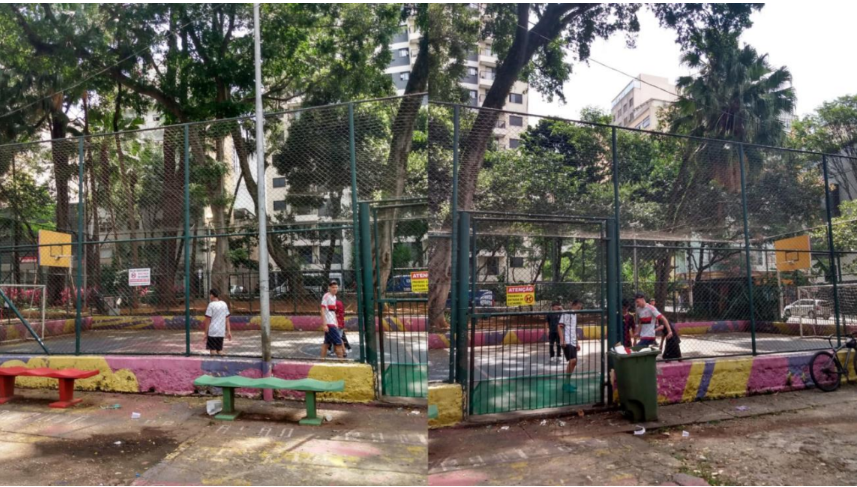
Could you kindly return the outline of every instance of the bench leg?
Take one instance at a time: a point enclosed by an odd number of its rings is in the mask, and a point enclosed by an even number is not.
[[[320,426],[324,419],[317,416],[316,403],[316,393],[312,391],[305,393],[307,414],[305,418],[298,421],[302,425],[307,425]]]
[[[48,404],[50,408],[67,408],[81,402],[82,399],[73,399],[74,391],[74,383],[75,379],[66,379],[60,378],[58,383],[59,389],[60,401]]]
[[[0,404],[3,404],[13,399],[14,396],[15,376],[0,376]]]
[[[235,412],[235,389],[231,387],[222,387],[223,395],[223,408],[221,412],[215,415],[215,419],[231,421],[235,420],[239,416],[240,412]]]

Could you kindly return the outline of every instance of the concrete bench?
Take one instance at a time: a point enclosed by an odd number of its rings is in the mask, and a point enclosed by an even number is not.
[[[288,390],[305,392],[307,416],[299,421],[301,425],[322,425],[322,418],[317,417],[316,402],[316,392],[344,392],[345,381],[324,381],[313,379],[286,380],[273,377],[263,378],[249,378],[241,376],[217,377],[205,375],[199,377],[194,381],[194,385],[200,387],[217,387],[223,389],[223,410],[214,418],[232,421],[240,414],[235,408],[235,388],[255,389]]]
[[[67,408],[82,401],[82,399],[74,399],[74,380],[83,379],[99,375],[99,370],[62,369],[14,367],[2,367],[0,371],[0,405],[14,399],[15,378],[19,376],[30,377],[42,377],[58,379],[58,384],[60,400],[48,405],[52,408]]]

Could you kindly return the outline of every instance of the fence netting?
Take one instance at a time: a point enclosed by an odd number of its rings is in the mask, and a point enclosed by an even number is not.
[[[426,196],[426,110],[419,95],[265,114],[265,175],[258,177],[255,120],[249,117],[95,135],[0,147],[0,284],[51,353],[174,354],[205,354],[204,319],[212,288],[230,307],[232,340],[225,341],[225,355],[260,356],[258,186],[264,185],[267,200],[272,342],[273,358],[319,358],[324,336],[319,304],[331,281],[338,283],[338,300],[343,303],[342,323],[351,345],[348,359],[361,359],[363,333],[358,327],[356,203]],[[0,327],[0,353],[45,353],[24,324],[4,302]]]
[[[480,218],[488,211],[499,221],[475,223],[496,235],[476,230],[477,264],[473,279],[477,295],[492,293],[496,312],[518,310],[501,297],[512,283],[532,285],[537,292],[531,311],[546,310],[551,302],[589,301],[591,278],[586,266],[589,240],[584,236],[547,239],[524,228],[516,215],[527,215],[532,220],[554,217],[618,220],[620,297],[633,321],[638,293],[664,313],[681,339],[682,359],[813,350],[826,347],[828,334],[843,335],[857,331],[854,289],[857,282],[857,242],[851,229],[857,218],[857,182],[853,175],[857,160],[848,157],[716,140],[684,137],[529,114],[432,103],[429,201],[437,208],[431,229],[441,256],[452,270],[452,250],[446,250],[455,232],[453,210],[466,211]],[[453,316],[448,304],[442,315],[430,306],[431,326],[440,332]],[[445,297],[453,285],[439,276],[439,295]],[[603,243],[601,238],[592,238],[592,245]]]

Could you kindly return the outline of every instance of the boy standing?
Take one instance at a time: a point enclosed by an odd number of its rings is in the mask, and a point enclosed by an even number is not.
[[[227,304],[219,299],[219,293],[217,289],[210,289],[210,302],[207,307],[205,315],[204,325],[206,349],[210,351],[210,355],[222,355],[224,336],[231,341],[232,337],[231,333],[230,314]]]
[[[623,345],[629,348],[634,345],[633,338],[636,329],[636,325],[634,317],[630,312],[630,304],[627,299],[623,299],[622,302],[623,326]]]
[[[577,335],[576,331],[577,321],[577,313],[566,313],[561,316],[559,325],[561,329],[561,341],[563,349],[563,354],[568,362],[566,370],[566,382],[563,387],[563,390],[571,393],[576,392],[576,385],[571,383],[571,376],[577,364],[577,352],[580,351],[580,346],[577,341]],[[582,307],[580,301],[575,299],[571,304],[571,311],[579,311]]]
[[[351,351],[351,347],[349,343],[346,334],[345,325],[345,308],[344,304],[341,300],[337,300],[336,311],[336,315],[338,326],[345,349],[344,357],[347,357],[347,351]],[[332,352],[332,344],[328,344],[328,352]]]
[[[338,358],[344,358],[344,350],[336,315],[337,303],[336,295],[338,290],[338,282],[335,280],[331,280],[328,287],[328,291],[323,297],[321,303],[321,315],[322,321],[325,326],[324,342],[321,349],[321,358],[325,360],[328,350],[328,345],[332,345]]]
[[[550,359],[549,357],[550,362],[561,361],[562,353],[561,340],[559,330],[559,322],[562,315],[559,313],[552,313],[547,315],[546,320],[549,341]],[[561,305],[558,301],[554,301],[551,306],[551,311],[561,311],[562,309]],[[554,344],[555,346],[556,352],[554,352]]]
[[[636,335],[640,338],[636,345],[646,347],[656,344],[656,337],[659,332],[664,331],[666,340],[672,339],[672,331],[665,317],[653,306],[647,303],[644,294],[636,294],[635,298],[636,314],[639,324]]]

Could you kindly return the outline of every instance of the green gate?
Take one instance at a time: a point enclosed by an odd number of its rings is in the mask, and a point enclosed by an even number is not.
[[[427,224],[425,199],[413,199],[391,201],[365,202],[360,205],[361,254],[364,296],[364,322],[367,330],[378,331],[367,338],[367,358],[378,372],[380,395],[387,396],[421,398],[427,397],[428,383],[428,342],[427,325],[428,281],[426,248]]]
[[[474,415],[605,403],[609,399],[607,366],[608,321],[615,313],[615,290],[609,289],[607,276],[615,271],[611,255],[616,256],[607,234],[612,234],[612,220],[601,218],[571,217],[490,212],[460,212],[456,243],[457,264],[454,269],[457,291],[453,306],[453,329],[467,334],[466,341],[456,336],[456,381],[465,385],[468,391],[467,412]],[[548,324],[548,319],[569,321],[573,315],[576,321],[574,352],[561,349]],[[577,363],[571,374],[567,373],[568,357],[575,354]],[[572,310],[572,301],[580,302]]]

